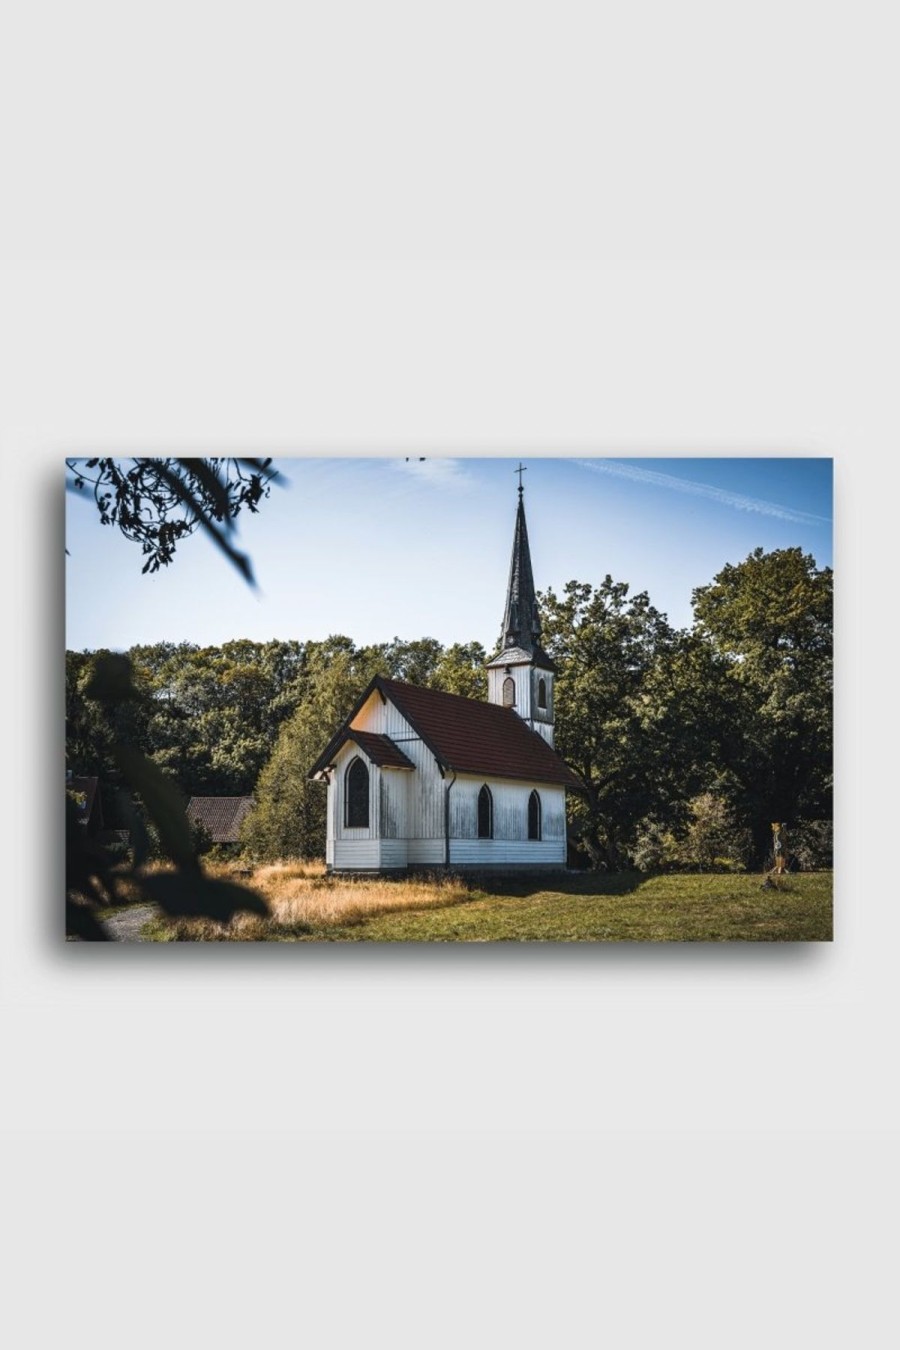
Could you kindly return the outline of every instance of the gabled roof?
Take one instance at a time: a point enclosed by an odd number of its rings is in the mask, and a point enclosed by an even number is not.
[[[214,843],[229,843],[238,842],[240,827],[254,803],[253,796],[226,796],[224,797],[191,797],[187,807],[187,815],[190,820],[200,823],[209,833]]]
[[[342,733],[341,740],[351,740],[358,745],[372,762],[380,767],[407,770],[415,770],[415,765],[399,747],[386,735],[360,731],[347,727]],[[335,751],[340,747],[335,746]]]
[[[341,743],[350,735],[355,738],[361,735],[349,726],[367,700],[376,691],[385,699],[391,701],[429,748],[443,770],[556,784],[578,789],[582,785],[561,758],[538,733],[532,730],[513,709],[376,676],[369,685],[340,729],[310,771],[311,778],[328,766]]]

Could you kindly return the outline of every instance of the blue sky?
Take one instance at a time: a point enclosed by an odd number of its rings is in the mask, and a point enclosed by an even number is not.
[[[238,544],[251,556],[259,588],[254,593],[199,533],[181,544],[171,567],[142,577],[140,549],[99,524],[92,499],[67,493],[67,647],[116,649],[162,640],[215,644],[234,638],[309,640],[344,632],[359,643],[431,636],[444,642],[479,640],[489,649],[497,638],[502,617],[515,514],[518,458],[280,458],[276,462],[288,479],[254,515],[239,516]],[[598,584],[607,573],[649,596],[677,627],[691,624],[691,590],[710,581],[726,562],[738,563],[754,548],[802,547],[821,566],[832,565],[832,460],[820,458],[523,458],[526,511],[537,587],[560,589],[570,578]]]

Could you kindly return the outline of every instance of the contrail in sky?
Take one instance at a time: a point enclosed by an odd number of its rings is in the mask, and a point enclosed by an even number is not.
[[[802,511],[776,503],[747,496],[733,491],[639,467],[635,465],[613,460],[577,460],[580,466],[597,473],[621,478],[704,498],[733,509],[755,513],[795,523],[831,523],[829,518]]]

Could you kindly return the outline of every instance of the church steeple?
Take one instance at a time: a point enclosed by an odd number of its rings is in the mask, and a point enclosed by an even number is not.
[[[489,701],[512,707],[553,745],[552,683],[556,668],[540,644],[541,626],[534,581],[523,499],[522,474],[527,470],[520,464],[515,472],[519,474],[518,501],[506,602],[500,639],[500,652],[488,663]]]
[[[520,481],[518,504],[506,604],[500,641],[504,647],[519,647],[527,651],[532,650],[532,644],[540,638],[541,628],[536,599],[523,499],[524,491]]]

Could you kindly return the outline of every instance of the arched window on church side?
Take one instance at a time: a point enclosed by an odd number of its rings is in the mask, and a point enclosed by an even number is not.
[[[540,678],[538,684],[538,696],[537,701],[539,709],[547,710],[547,690],[545,678]]]
[[[492,795],[487,785],[483,785],[479,791],[477,807],[477,835],[479,839],[493,839],[493,810]]]
[[[503,706],[508,707],[515,706],[516,701],[515,694],[515,681],[510,677],[504,678],[502,689],[502,700]]]
[[[369,773],[366,764],[358,757],[354,757],[346,770],[345,779],[345,825],[349,828],[369,828]]]
[[[541,803],[539,795],[534,789],[529,796],[528,805],[528,839],[537,841],[541,840]]]

